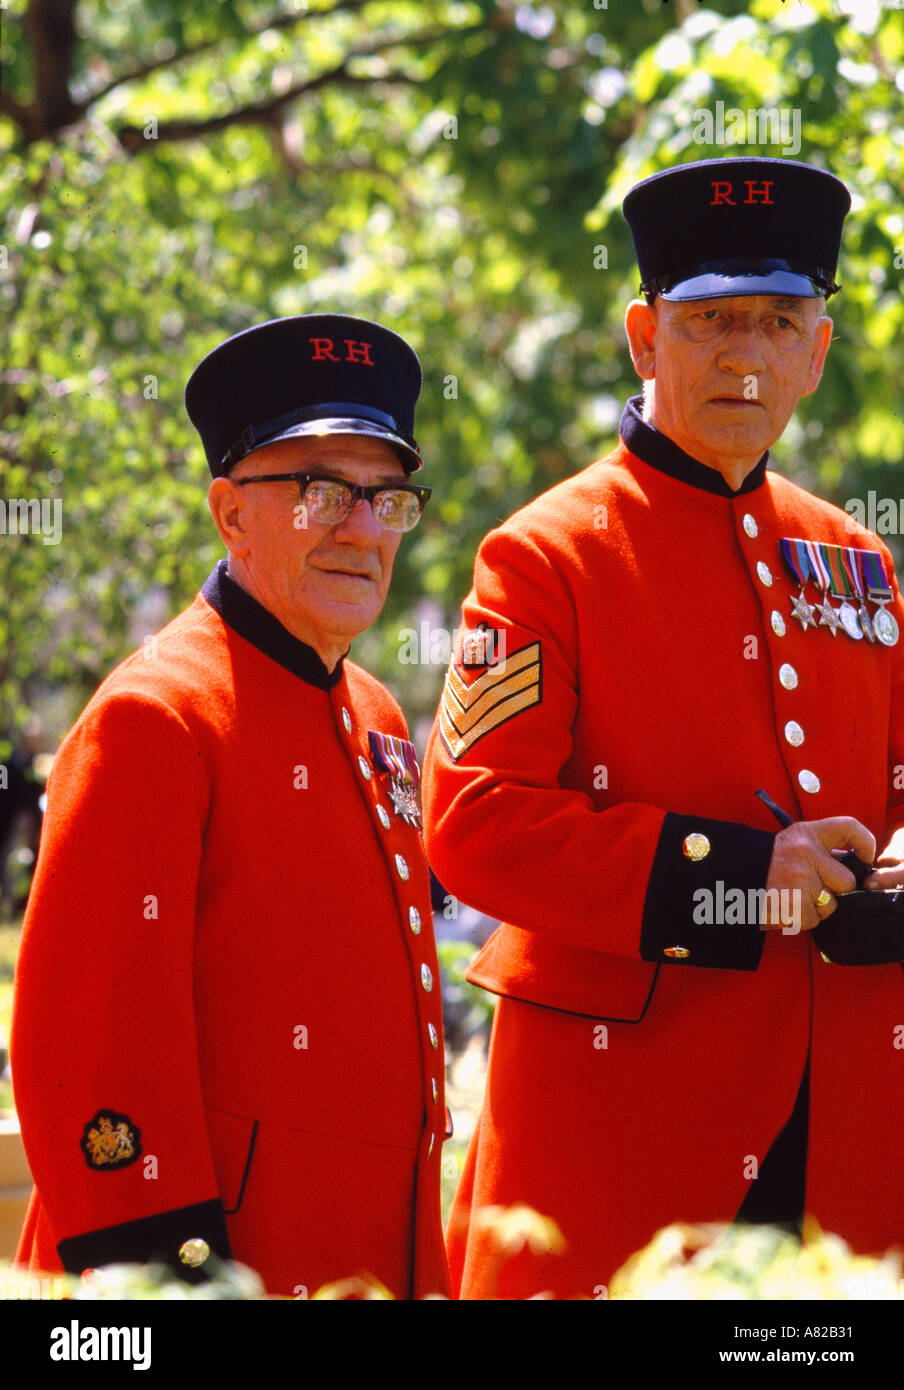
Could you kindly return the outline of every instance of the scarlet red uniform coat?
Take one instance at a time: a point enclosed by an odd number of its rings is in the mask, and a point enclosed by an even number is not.
[[[903,819],[904,650],[796,624],[788,602],[798,591],[781,563],[779,539],[793,537],[880,550],[891,576],[889,552],[844,513],[758,465],[738,492],[641,421],[632,403],[622,421],[630,443],[533,502],[484,539],[462,617],[469,630],[486,625],[452,666],[425,763],[424,797],[428,851],[437,876],[452,893],[504,923],[475,960],[470,978],[499,995],[485,1100],[453,1211],[448,1237],[454,1284],[465,1297],[528,1296],[542,1290],[596,1297],[623,1261],[672,1220],[733,1220],[750,1190],[750,1178],[791,1116],[810,1050],[806,1211],[865,1251],[904,1241],[904,1117],[902,1111],[904,976],[899,965],[846,968],[825,964],[808,935],[699,921],[700,889],[763,888],[777,826],[753,793],[762,786],[798,820],[853,815],[873,831],[881,849]],[[490,1233],[474,1216],[480,1206],[524,1202],[558,1221],[569,1247],[562,1257],[525,1254],[500,1268]],[[683,841],[695,834],[707,837],[704,858],[687,858]]]
[[[192,605],[106,680],[60,748],[50,780],[47,815],[17,971],[12,1057],[17,1108],[36,1188],[17,1258],[45,1271],[163,1255],[174,1260],[182,1241],[195,1236],[260,1271],[269,1292],[301,1297],[331,1280],[369,1271],[402,1299],[447,1289],[439,1206],[439,1168],[444,1122],[440,987],[432,935],[427,873],[418,831],[395,813],[368,739],[371,730],[406,738],[402,712],[381,685],[348,661],[329,674],[316,656],[228,578],[222,565]]]

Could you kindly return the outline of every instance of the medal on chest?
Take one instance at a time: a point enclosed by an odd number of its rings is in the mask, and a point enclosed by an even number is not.
[[[784,562],[800,587],[800,594],[791,600],[792,615],[805,631],[810,627],[824,627],[835,637],[840,629],[853,641],[878,641],[889,646],[895,645],[899,636],[897,620],[884,606],[894,597],[879,552],[795,538],[781,538],[780,549]],[[806,596],[806,585],[812,583],[821,597],[821,602],[810,603]],[[879,611],[870,613],[867,598],[877,605]],[[830,596],[842,600],[837,608],[832,605]]]
[[[869,597],[877,606],[877,610],[872,616],[872,626],[877,640],[889,647],[894,646],[899,638],[899,628],[895,616],[885,608],[894,595],[884,568],[881,553],[873,551],[857,552],[864,586]]]
[[[395,736],[371,730],[368,735],[371,755],[374,764],[389,780],[388,794],[396,815],[414,827],[421,829],[421,817],[418,796],[420,772],[413,744],[408,741]]]

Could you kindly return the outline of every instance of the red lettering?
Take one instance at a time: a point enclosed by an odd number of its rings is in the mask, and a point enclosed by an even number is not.
[[[346,360],[351,362],[358,361],[370,366],[374,365],[370,355],[371,344],[367,342],[352,340],[344,340],[347,348]]]
[[[710,205],[714,205],[723,202],[732,205],[736,205],[730,195],[733,189],[732,183],[727,181],[714,181],[710,184],[713,190],[713,197]]]
[[[745,185],[748,191],[748,195],[744,203],[753,203],[757,201],[767,204],[772,204],[773,200],[770,195],[770,191],[773,185],[773,181],[764,181],[758,185],[755,181],[745,181]],[[755,195],[754,190],[758,188],[761,195],[758,199]]]
[[[308,340],[315,349],[312,360],[315,361],[326,359],[336,362],[341,361],[333,352],[333,340],[326,338],[313,338]]]

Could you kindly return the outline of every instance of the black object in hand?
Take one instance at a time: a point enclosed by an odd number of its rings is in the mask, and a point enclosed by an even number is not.
[[[830,963],[842,965],[872,965],[904,962],[904,889],[872,890],[859,889],[838,896],[836,910],[810,932],[819,950]]]
[[[857,888],[847,893],[836,895],[836,910],[810,932],[823,957],[833,964],[857,966],[904,962],[904,889],[868,890],[861,886],[873,870],[850,849],[835,857],[856,876]],[[769,808],[779,823],[786,827],[795,822],[762,789],[755,793]]]
[[[861,887],[865,880],[873,871],[872,866],[865,863],[857,856],[853,850],[847,850],[842,854],[834,857],[854,874],[858,887]]]
[[[860,859],[853,850],[846,850],[844,854],[835,856],[838,860],[854,874],[858,887],[860,887],[873,870],[871,866]],[[773,801],[763,789],[759,789],[755,794],[769,809],[781,825],[785,828],[795,823],[793,818]]]

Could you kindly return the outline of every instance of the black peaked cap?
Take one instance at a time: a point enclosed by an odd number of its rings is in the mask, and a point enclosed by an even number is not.
[[[362,434],[385,440],[394,447],[409,474],[423,463],[413,433],[415,404],[423,381],[420,363],[412,348],[396,333],[374,322],[342,314],[313,314],[275,319],[242,331],[213,349],[193,370],[185,390],[185,407],[203,442],[212,475],[225,476],[236,463],[256,449],[280,439],[342,433]]]
[[[836,176],[814,166],[786,159],[752,157],[692,162],[654,175],[637,184],[626,196],[622,210],[633,234],[644,294],[651,300],[656,294],[673,301],[736,295],[772,294],[806,297],[829,296],[839,288],[835,280],[843,220],[852,203],[847,188]]]

